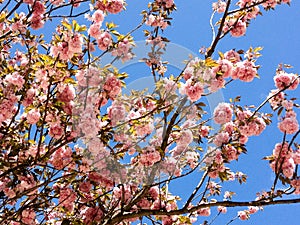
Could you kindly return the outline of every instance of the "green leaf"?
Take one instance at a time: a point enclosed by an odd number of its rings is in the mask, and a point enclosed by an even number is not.
[[[78,32],[80,28],[80,26],[75,19],[74,21],[73,19],[72,24],[75,32],[76,30]]]
[[[72,25],[65,21],[62,21],[62,24],[67,30],[72,31]]]

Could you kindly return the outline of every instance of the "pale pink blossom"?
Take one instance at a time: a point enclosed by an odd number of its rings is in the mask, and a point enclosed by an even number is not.
[[[75,89],[73,85],[67,85],[64,87],[62,87],[61,91],[57,94],[57,98],[61,101],[65,102],[69,102],[73,100],[74,100],[75,96]]]
[[[122,11],[124,6],[124,0],[110,0],[106,1],[106,8],[109,13],[116,14]]]
[[[197,82],[193,84],[192,80],[190,78],[184,85],[184,92],[192,102],[194,102],[200,99],[204,91],[204,89],[202,85],[198,82]]]
[[[82,182],[79,186],[79,190],[83,192],[87,193],[91,190],[92,186],[92,184],[88,181],[84,181],[86,182]]]
[[[111,35],[107,32],[106,31],[102,33],[101,33],[99,37],[97,37],[97,43],[100,50],[104,50],[103,51],[108,49],[112,44],[112,39]]]
[[[99,10],[96,10],[93,15],[92,18],[92,19],[94,23],[99,24],[101,25],[102,21],[103,23],[104,17],[103,11]]]
[[[295,179],[291,181],[291,185],[295,188],[295,190],[294,194],[299,195],[300,195],[300,178],[296,179]]]
[[[284,175],[288,178],[292,178],[292,177],[294,173],[295,168],[295,164],[292,158],[287,158],[289,159],[284,159],[283,163],[281,169],[282,167],[282,171]]]
[[[219,147],[220,146],[223,144],[228,143],[229,139],[229,134],[226,132],[221,132],[219,133],[214,137],[213,142],[215,145]]]
[[[232,76],[233,79],[239,79],[242,81],[247,82],[251,82],[255,77],[257,73],[257,69],[253,62],[246,60],[245,61],[239,62],[236,63],[236,66],[233,71]]]
[[[74,53],[82,53],[83,38],[81,34],[79,33],[75,33],[68,41],[69,52],[70,51]]]
[[[213,77],[210,81],[209,88],[208,86],[209,91],[214,92],[215,92],[224,87],[225,85],[225,81],[223,77],[224,76],[220,76],[216,75],[214,79]]]
[[[230,145],[226,145],[222,148],[223,150],[225,155],[228,161],[237,160],[238,158],[238,156],[239,154],[237,150],[234,146]]]
[[[223,78],[227,78],[231,76],[233,68],[233,66],[232,62],[227,59],[221,59],[216,62],[219,64],[219,65],[213,68],[214,73],[216,73],[218,75],[222,76]]]
[[[231,121],[233,113],[233,111],[230,104],[228,103],[226,103],[222,102],[224,103],[219,103],[217,107],[215,109],[213,114],[214,120],[217,124],[223,124]]]
[[[45,5],[40,1],[35,1],[33,7],[33,13],[36,15],[40,15],[44,14],[46,10],[45,9]]]
[[[107,91],[109,96],[112,98],[115,98],[121,91],[121,84],[120,80],[116,78],[113,74],[109,74],[107,78],[103,87],[105,91]]]
[[[248,211],[249,214],[253,214],[257,212],[259,209],[259,207],[255,206],[249,206],[247,211]]]
[[[64,0],[50,0],[50,2],[54,5],[58,6],[63,4]]]
[[[29,225],[33,225],[37,224],[35,220],[36,216],[36,214],[33,209],[25,209],[24,211],[23,209],[21,216],[21,220],[24,224]]]
[[[294,161],[295,164],[300,164],[300,149],[296,150],[298,151],[293,152],[292,157]]]
[[[44,26],[44,22],[43,17],[44,16],[40,15],[33,14],[30,18],[30,23],[31,21],[30,25],[32,29],[36,30],[42,28]]]
[[[277,4],[277,0],[267,0],[266,2],[262,3],[262,6],[265,8],[275,8]]]
[[[212,5],[213,10],[219,12],[217,13],[221,13],[225,12],[226,6],[227,5],[226,2],[222,1],[219,0],[218,2],[214,2]]]
[[[140,155],[140,157],[139,162],[143,165],[147,166],[151,166],[155,163],[159,161],[160,161],[161,157],[159,152],[157,151],[156,151],[154,147],[148,146],[150,147],[146,147]]]
[[[292,117],[293,118],[285,118],[280,122],[278,123],[278,127],[281,132],[289,134],[293,134],[299,130],[299,126],[298,122],[296,118]]]
[[[207,137],[209,135],[210,127],[205,125],[204,125],[199,128],[199,132],[201,137]]]
[[[63,129],[60,124],[54,123],[56,124],[53,124],[50,126],[49,135],[54,138],[57,139],[59,139],[63,134]]]
[[[164,6],[167,8],[171,8],[174,4],[174,0],[154,0],[159,3],[164,3]]]
[[[244,211],[238,211],[238,216],[240,220],[248,220],[249,219],[249,215]]]
[[[100,38],[101,34],[100,25],[96,23],[95,23],[91,25],[88,30],[88,34],[93,37],[96,38]]]
[[[15,73],[9,74],[5,77],[5,81],[8,83],[15,85],[19,90],[23,87],[23,85],[25,82],[24,78],[17,72],[13,72]]]
[[[286,142],[284,142],[283,146],[282,143],[278,143],[276,144],[274,149],[273,150],[273,155],[276,155],[274,156],[279,157],[279,153],[281,158],[287,157],[285,158],[290,158],[292,155],[292,149],[287,147],[289,146],[287,145],[290,145]]]
[[[218,206],[218,212],[220,212],[224,214],[227,212],[227,208],[223,206]]]
[[[123,104],[114,102],[107,110],[108,112],[108,116],[110,119],[113,126],[117,124],[119,122],[124,120],[125,119],[125,115],[126,111],[124,106]]]
[[[34,0],[23,0],[23,2],[29,5],[32,5],[34,2]]]
[[[299,77],[297,77],[297,75],[291,73],[287,73],[283,71],[277,73],[274,78],[275,86],[280,90],[288,87],[288,90],[295,90],[297,87],[299,83]]]
[[[247,26],[246,27],[246,22],[243,21],[239,19],[238,20],[235,18],[230,18],[226,23],[223,29],[224,29],[224,32],[227,32],[229,30],[231,35],[234,37],[239,37],[245,34]]]
[[[200,208],[202,209],[197,210],[197,214],[200,216],[210,216],[211,212],[209,207],[203,207],[205,208]]]
[[[269,101],[270,105],[271,105],[272,109],[277,109],[275,108],[279,107],[284,99],[284,93],[282,92],[278,92],[281,90],[277,89],[274,89],[276,90],[271,90],[271,91],[268,96],[267,98],[270,98]],[[273,97],[271,98],[269,97]]]
[[[68,188],[64,188],[60,190],[59,201],[60,206],[62,206],[65,210],[69,212],[73,211],[74,207],[75,201],[77,198],[76,194],[72,189]]]
[[[241,61],[241,57],[235,50],[231,50],[224,53],[225,60],[226,59],[233,63],[237,63],[237,62]]]
[[[28,123],[31,124],[36,124],[39,120],[41,115],[38,109],[31,109],[27,114],[26,116],[27,120]]]
[[[185,130],[184,130],[180,132],[180,138],[177,140],[176,141],[178,145],[188,146],[193,140],[193,135],[191,131],[192,130],[187,130],[189,129]]]
[[[84,224],[89,225],[95,224],[93,223],[96,222],[100,221],[103,215],[103,214],[102,210],[98,207],[89,207],[84,211],[83,216],[83,220]]]

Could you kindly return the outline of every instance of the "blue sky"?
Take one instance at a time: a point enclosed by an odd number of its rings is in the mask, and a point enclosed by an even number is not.
[[[294,67],[288,71],[293,72],[300,72],[300,27],[298,21],[300,21],[300,16],[299,11],[300,5],[300,1],[292,1],[291,6],[285,5],[277,6],[276,10],[263,11],[263,16],[259,16],[253,20],[248,28],[245,36],[239,38],[227,37],[222,40],[217,47],[217,51],[222,51],[224,52],[233,48],[246,50],[251,46],[255,47],[260,46],[264,47],[261,58],[256,63],[262,66],[259,71],[260,79],[256,79],[251,83],[234,82],[222,91],[224,97],[226,101],[230,98],[240,95],[242,96],[241,104],[252,104],[259,105],[265,98],[268,94],[270,89],[274,89],[273,77],[278,64],[285,63],[292,65]],[[275,115],[273,119],[274,124],[270,127],[259,137],[252,137],[247,144],[248,151],[247,155],[242,155],[239,160],[234,166],[248,175],[248,179],[247,183],[241,186],[236,183],[231,184],[227,187],[232,187],[237,194],[233,199],[244,201],[254,199],[256,193],[264,190],[269,190],[273,183],[273,176],[270,168],[268,162],[261,160],[264,156],[272,154],[272,150],[274,145],[282,140],[282,134],[276,129],[277,123],[277,116]],[[181,1],[176,1],[177,10],[173,15],[172,26],[167,28],[164,34],[174,43],[186,48],[192,52],[197,53],[200,47],[209,45],[212,37],[209,21],[212,12],[211,5],[213,1],[201,0],[197,0]],[[299,224],[299,220],[296,215],[299,215],[299,205],[285,205],[283,206],[273,206],[265,207],[263,212],[259,212],[251,217],[249,221],[236,221],[231,224],[279,225],[284,224],[295,225]],[[139,12],[147,5],[148,1],[138,0],[128,1],[127,11],[118,16],[110,17],[115,23],[120,24],[119,28],[121,32],[125,32],[140,22]],[[188,193],[196,185],[197,179],[187,179],[182,183],[170,189],[175,193]],[[141,74],[142,65],[132,65],[125,68],[130,73],[132,80],[141,76],[147,76],[147,70]],[[230,209],[227,215],[219,217],[213,224],[226,224],[232,218],[236,216],[236,209]],[[135,40],[142,40],[143,34],[140,30],[134,33]],[[300,89],[290,94],[296,97],[300,97]],[[261,110],[265,112],[270,112],[270,107],[267,105]],[[205,218],[200,218],[196,224],[202,223]],[[216,215],[216,210],[212,208],[212,215]],[[175,69],[170,72],[176,72]]]

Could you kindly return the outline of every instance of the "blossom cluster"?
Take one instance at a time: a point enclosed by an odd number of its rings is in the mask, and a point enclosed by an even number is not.
[[[226,79],[230,78],[235,80],[238,79],[245,82],[251,82],[257,75],[257,71],[258,67],[255,63],[256,59],[259,55],[249,57],[249,55],[245,54],[245,58],[243,61],[240,54],[234,50],[230,50],[223,54],[220,54],[220,58],[216,61],[212,60],[210,58],[204,61],[197,58],[190,61],[184,71],[183,76],[186,81],[185,83],[181,84],[181,88],[180,90],[182,94],[186,94],[191,101],[195,101],[199,100],[204,92],[204,88],[208,88],[211,92],[215,92],[220,89],[224,87],[226,83]],[[248,52],[258,52],[259,48],[252,50],[252,47]]]

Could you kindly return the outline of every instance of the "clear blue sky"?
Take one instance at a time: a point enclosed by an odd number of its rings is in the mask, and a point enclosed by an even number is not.
[[[252,104],[259,105],[265,98],[268,94],[270,89],[274,89],[273,79],[278,63],[285,63],[295,66],[290,72],[300,72],[300,25],[299,27],[300,16],[299,11],[300,5],[299,1],[293,0],[290,7],[286,5],[277,6],[275,11],[263,11],[263,16],[258,16],[250,25],[245,36],[238,38],[229,37],[224,38],[217,47],[217,51],[226,51],[233,48],[246,50],[251,46],[260,46],[264,47],[261,58],[256,62],[262,67],[259,71],[260,79],[256,79],[251,83],[235,82],[222,91],[224,96],[225,100],[240,95],[242,96],[242,103],[250,105]],[[235,167],[248,175],[248,183],[240,186],[235,183],[232,187],[237,194],[233,200],[251,200],[255,198],[255,193],[265,190],[269,190],[273,182],[273,176],[267,161],[260,160],[267,155],[271,155],[274,144],[282,140],[282,134],[276,129],[277,123],[277,115],[273,119],[274,125],[270,127],[259,137],[252,137],[247,144],[248,151],[247,155],[242,155]],[[212,13],[211,4],[215,1],[207,0],[192,0],[186,1],[176,0],[177,10],[173,15],[172,26],[166,29],[165,34],[173,43],[183,46],[196,54],[201,46],[208,46],[211,41],[212,35],[209,23],[209,19]],[[259,212],[251,217],[250,221],[243,221],[237,220],[231,224],[258,225],[280,225],[284,224],[295,225],[299,225],[299,214],[300,206],[298,205],[273,206],[265,207],[263,212]],[[144,0],[132,0],[128,2],[127,11],[118,16],[109,17],[116,23],[120,25],[121,32],[126,32],[140,21],[139,12],[147,5],[148,1]],[[174,193],[186,193],[196,185],[196,180],[187,180],[184,181],[184,185],[179,185],[171,189]],[[236,209],[229,209],[228,214],[217,219],[213,224],[225,224],[232,218],[236,216]],[[133,72],[141,68],[139,64],[127,69],[129,70],[132,80],[141,76],[141,72]],[[134,33],[135,40],[143,40],[143,34],[140,30]],[[293,95],[300,98],[300,89],[293,93]],[[262,110],[267,112],[271,110],[267,104]],[[196,224],[202,223],[204,219],[210,219],[202,217]],[[216,210],[212,209],[212,215],[216,215]],[[189,187],[186,183],[190,183]]]

